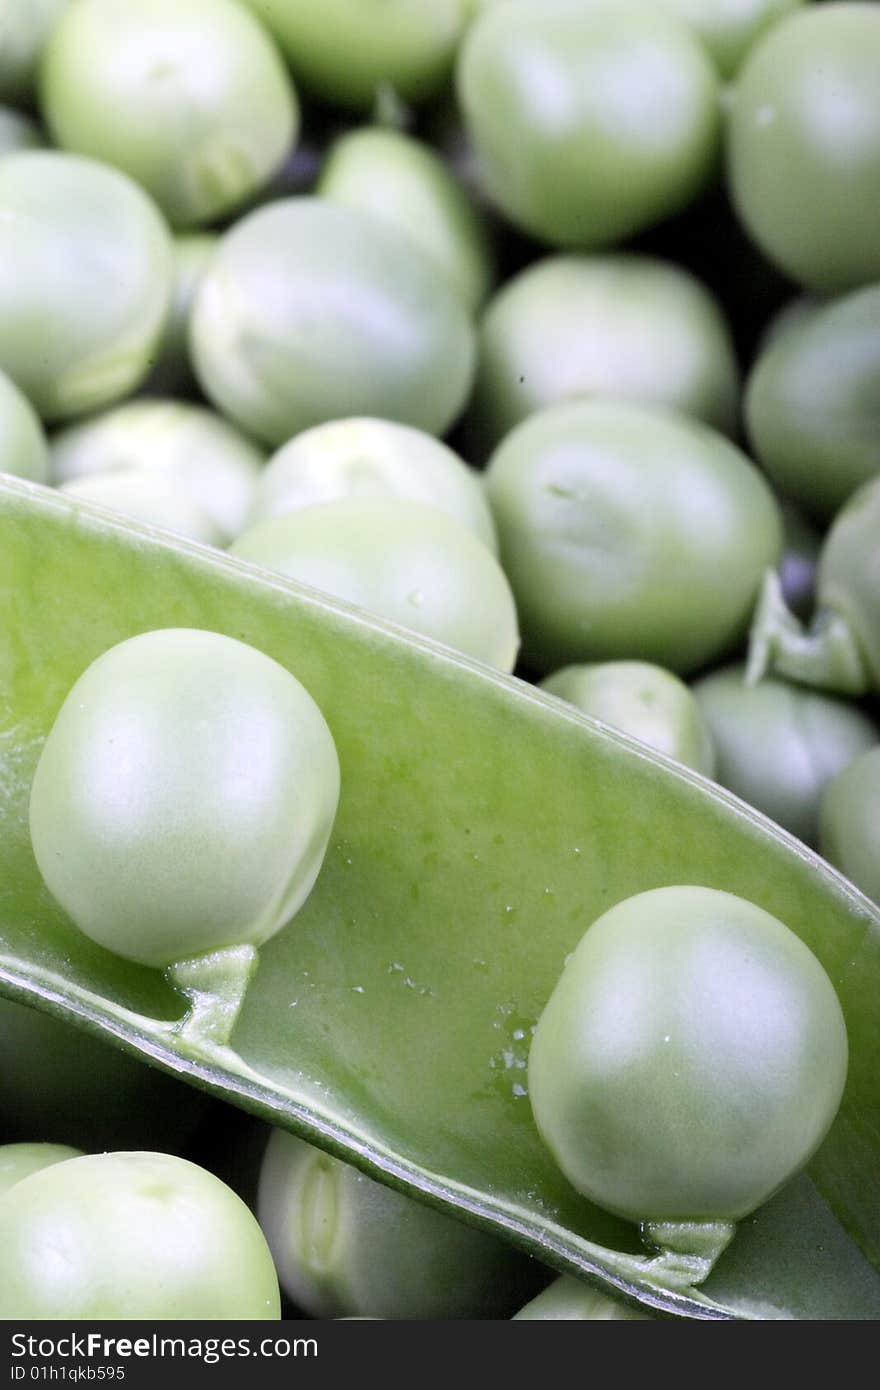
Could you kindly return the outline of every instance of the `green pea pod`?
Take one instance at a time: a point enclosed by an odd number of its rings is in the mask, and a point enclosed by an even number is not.
[[[787,606],[779,576],[773,570],[767,573],[752,623],[746,680],[751,685],[771,671],[808,685],[848,695],[860,695],[880,689],[880,570],[876,562],[876,540],[880,518],[880,477],[864,484],[842,508],[826,536],[819,559],[816,587],[817,607],[809,628],[804,627]]]
[[[700,1319],[839,1316],[880,1317],[878,1202],[880,1081],[876,1066],[880,913],[845,880],[746,806],[699,777],[518,681],[239,560],[12,478],[0,480],[0,663],[3,715],[0,748],[0,991],[64,1018],[328,1150],[392,1186],[512,1240],[540,1260],[651,1311]],[[844,1006],[852,1058],[842,1109],[810,1170],[825,1199],[796,1202],[786,1218],[746,1222],[701,1289],[660,1282],[634,1227],[596,1209],[567,1184],[538,1136],[526,1092],[530,1034],[583,930],[608,906],[639,891],[675,883],[701,884],[742,895],[783,920],[820,957]],[[339,751],[343,790],[333,836],[315,889],[292,923],[263,946],[229,1045],[197,1045],[181,1025],[186,1003],[161,972],[120,959],[76,932],[43,888],[27,835],[27,799],[41,744],[72,684],[95,658],[120,640],[170,624],[208,628],[246,641],[290,669],[320,705]]]

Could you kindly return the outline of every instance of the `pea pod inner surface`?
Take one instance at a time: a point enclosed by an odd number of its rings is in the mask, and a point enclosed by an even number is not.
[[[0,590],[8,620],[0,637],[3,690],[0,867],[0,973],[4,992],[58,1012],[358,1164],[364,1171],[511,1237],[545,1260],[658,1310],[702,1318],[746,1316],[772,1296],[772,1243],[742,1299],[654,1286],[630,1229],[574,1194],[543,1150],[526,1097],[526,1061],[532,1028],[585,925],[615,901],[653,887],[687,881],[738,893],[784,919],[819,957],[834,982],[847,1018],[853,1058],[844,1107],[811,1171],[836,1212],[867,1252],[877,1254],[876,996],[880,927],[876,910],[816,859],[733,798],[508,677],[418,640],[408,641],[381,623],[238,561],[119,520],[18,480],[2,482]],[[42,741],[74,680],[98,654],[122,639],[172,622],[226,633],[248,642],[293,671],[322,708],[339,750],[343,790],[338,820],[319,882],[304,909],[263,951],[228,1052],[208,1062],[193,1057],[171,1031],[182,1005],[160,976],[81,940],[42,890],[27,835],[27,799]],[[868,1307],[877,1293],[849,1245]]]

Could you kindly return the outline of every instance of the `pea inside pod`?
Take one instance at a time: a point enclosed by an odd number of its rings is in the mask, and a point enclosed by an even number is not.
[[[228,1032],[255,961],[255,950],[297,912],[315,883],[327,845],[339,797],[339,764],[332,736],[314,701],[292,675],[259,651],[216,633],[179,629],[147,633],[113,647],[86,670],[66,698],[45,743],[33,781],[30,800],[30,832],[37,863],[49,889],[87,936],[126,959],[161,968],[181,964],[176,979],[195,991],[190,1030],[214,1038]],[[211,987],[198,985],[216,976],[228,995],[209,1020]]]
[[[618,903],[591,925],[568,963],[538,1022],[529,1056],[529,1094],[537,1126],[566,1176],[580,1192],[639,1225],[664,1262],[683,1265],[696,1280],[704,1276],[733,1235],[734,1223],[759,1206],[809,1161],[834,1119],[846,1080],[848,1049],[845,1021],[832,983],[815,957],[785,925],[750,902],[716,890],[687,886],[656,889]]]

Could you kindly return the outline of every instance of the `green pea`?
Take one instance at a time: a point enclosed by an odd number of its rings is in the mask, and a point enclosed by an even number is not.
[[[48,36],[69,0],[5,0],[0,27],[0,100],[16,103],[28,101],[33,95],[39,60]]]
[[[277,447],[310,425],[361,414],[388,418],[441,435],[461,412],[471,385],[475,353],[473,330],[461,302],[450,293],[442,272],[395,230],[367,214],[322,199],[296,198],[273,203],[249,215],[224,236],[197,292],[191,326],[191,345],[197,375],[208,397],[257,438]]]
[[[311,93],[330,102],[355,109],[369,110],[381,88],[391,88],[407,101],[421,101],[435,93],[448,76],[459,39],[470,9],[470,0],[244,0],[278,39],[297,78]]]
[[[369,128],[354,131],[334,143],[323,167],[317,190],[322,196],[388,221],[423,251],[445,275],[469,311],[475,312],[488,294],[493,278],[492,254],[485,220],[438,154],[422,142],[392,129]]]
[[[49,476],[49,451],[42,425],[31,404],[5,372],[0,371],[0,472],[11,473],[39,483],[47,483]]]
[[[120,1147],[147,1147],[177,1152],[189,1143],[210,1107],[207,1095],[166,1075],[82,1029],[49,1014],[5,999],[0,1000],[0,1132],[9,1139],[46,1141],[46,1147],[73,1144],[86,1151],[111,1150]]]
[[[141,184],[153,197],[174,226],[193,226],[209,222],[243,204],[280,166],[298,131],[297,101],[276,48],[259,24],[232,0],[80,0],[66,8],[52,32],[41,65],[42,109],[57,145],[116,166]]]
[[[871,720],[852,704],[769,677],[750,687],[745,682],[743,666],[734,666],[711,674],[695,684],[693,692],[714,740],[718,758],[716,780],[811,846],[817,843],[820,802],[826,786],[841,770],[878,741],[878,730]]]
[[[80,1150],[69,1146],[44,1143],[14,1143],[0,1146],[0,1199],[4,1196],[12,1187],[32,1174],[52,1165],[73,1158],[82,1156]]]
[[[818,292],[838,292],[880,279],[880,65],[880,11],[872,3],[836,3],[806,8],[772,30],[753,50],[735,88],[730,114],[729,145],[731,190],[739,217],[759,246],[788,276]]]
[[[51,470],[56,483],[76,486],[79,495],[101,497],[80,486],[84,479],[107,488],[110,505],[113,487],[119,487],[120,506],[124,498],[122,477],[113,483],[107,475],[137,472],[141,478],[151,477],[158,489],[170,493],[184,518],[187,510],[201,518],[199,535],[180,526],[186,533],[212,544],[226,545],[244,528],[264,459],[263,452],[225,419],[202,407],[170,399],[135,400],[55,434],[51,444]]]
[[[880,478],[876,478],[860,487],[839,512],[825,539],[819,559],[816,584],[816,612],[807,630],[787,608],[780,579],[772,572],[767,575],[752,625],[747,679],[752,683],[771,670],[797,681],[845,694],[857,695],[880,689],[880,577],[876,560],[878,527],[880,523]]]
[[[807,1163],[830,1127],[839,1105],[847,1072],[847,1033],[835,989],[816,957],[782,922],[749,901],[704,887],[677,886],[652,890],[618,903],[593,923],[572,955],[538,1022],[529,1057],[529,1093],[537,1126],[565,1175],[580,1193],[629,1220],[648,1223],[652,1239],[689,1242],[697,1226],[733,1223],[753,1211]]]
[[[60,490],[67,496],[99,505],[125,516],[207,545],[220,546],[223,542],[222,533],[175,481],[144,468],[136,468],[97,473],[64,484]]]
[[[818,518],[829,519],[861,484],[880,473],[880,432],[877,428],[877,400],[880,396],[880,284],[853,293],[814,311],[792,325],[759,356],[748,383],[746,409],[749,432],[756,454],[776,487]]]
[[[180,235],[173,239],[173,285],[172,300],[159,343],[154,351],[150,373],[141,388],[144,393],[179,396],[193,394],[197,388],[189,351],[189,323],[196,292],[217,244],[217,234],[204,232]]]
[[[275,1130],[271,1135],[259,1177],[258,1214],[286,1295],[308,1315],[321,1318],[358,1317],[410,1320],[508,1317],[526,1292],[541,1282],[543,1270],[498,1239],[466,1225],[362,1174],[358,1170],[283,1131]]]
[[[806,2],[806,0],[658,0],[666,9],[687,22],[703,42],[723,78],[733,78],[755,44],[770,29]]]
[[[505,215],[519,228],[552,245],[590,249],[616,242],[672,214],[695,197],[714,171],[720,131],[718,82],[710,60],[689,30],[647,0],[512,0],[487,9],[472,25],[462,45],[457,72],[459,96],[487,188]]]
[[[691,274],[671,264],[640,255],[589,257],[559,256],[540,260],[507,282],[489,305],[480,327],[477,387],[470,419],[476,437],[492,447],[521,420],[541,409],[573,398],[606,397],[680,409],[724,431],[733,430],[738,410],[738,372],[728,329],[712,296]]]
[[[41,147],[45,142],[37,124],[24,114],[10,108],[0,107],[0,157],[22,150]]]
[[[272,457],[257,483],[250,513],[251,525],[309,506],[350,497],[395,497],[438,507],[474,533],[494,552],[498,549],[493,517],[480,478],[448,446],[421,431],[388,421],[362,418],[329,422],[295,437]]]
[[[516,610],[508,582],[491,552],[469,531],[438,508],[393,498],[350,498],[304,509],[260,523],[246,532],[231,548],[232,553],[348,602],[382,618],[508,672],[513,669],[519,644]]]
[[[280,1296],[270,1253],[255,1218],[232,1190],[198,1165],[161,1153],[122,1152],[84,1156],[53,1165],[21,1181],[0,1202],[0,1317],[7,1320],[271,1320],[280,1318]]]
[[[555,673],[541,683],[545,690],[573,704],[583,712],[617,729],[707,776],[712,776],[715,769],[715,752],[708,727],[692,694],[680,679],[662,668],[648,663],[632,661],[570,666]]]
[[[132,391],[146,375],[170,302],[171,278],[170,240],[162,218],[146,195],[123,174],[87,159],[53,151],[28,151],[0,159],[0,365],[24,391],[44,420],[56,421],[102,407]]]
[[[50,891],[84,934],[122,957],[158,967],[232,945],[264,943],[294,915],[312,888],[323,860],[338,801],[339,769],[333,739],[314,701],[288,671],[254,648],[212,632],[175,629],[142,634],[112,648],[89,666],[66,697],[41,753],[30,794],[30,830],[36,861]]]
[[[839,773],[826,789],[821,806],[819,843],[822,854],[874,901],[880,901],[880,749],[876,746],[853,761]]]
[[[599,400],[559,405],[530,417],[509,435],[490,460],[487,485],[499,532],[502,560],[517,600],[526,655],[542,671],[574,662],[631,658],[655,662],[681,674],[696,670],[729,649],[745,632],[763,573],[777,558],[783,541],[779,509],[767,485],[741,452],[702,424],[670,413]]]
[[[652,1320],[651,1315],[600,1293],[594,1288],[570,1276],[561,1276],[526,1305],[516,1314],[514,1320]]]

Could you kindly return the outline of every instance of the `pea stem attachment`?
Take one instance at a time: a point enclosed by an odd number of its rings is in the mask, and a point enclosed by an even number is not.
[[[640,1227],[642,1238],[645,1244],[659,1253],[649,1264],[650,1278],[670,1288],[698,1286],[708,1277],[718,1259],[732,1239],[736,1230],[735,1223],[726,1221],[696,1221],[664,1222],[644,1221]]]
[[[177,962],[167,967],[165,974],[171,985],[190,1001],[187,1013],[175,1027],[176,1034],[194,1052],[205,1054],[227,1046],[257,964],[258,951],[253,945],[240,945],[213,951]]]
[[[755,686],[767,673],[774,672],[804,684],[839,693],[856,696],[867,693],[871,686],[870,676],[852,628],[844,616],[830,608],[821,608],[808,629],[787,608],[779,575],[774,571],[767,571],[752,624],[745,684]]]
[[[377,127],[396,132],[405,133],[412,124],[412,110],[399,94],[392,83],[384,81],[376,85],[372,114],[372,124]]]

